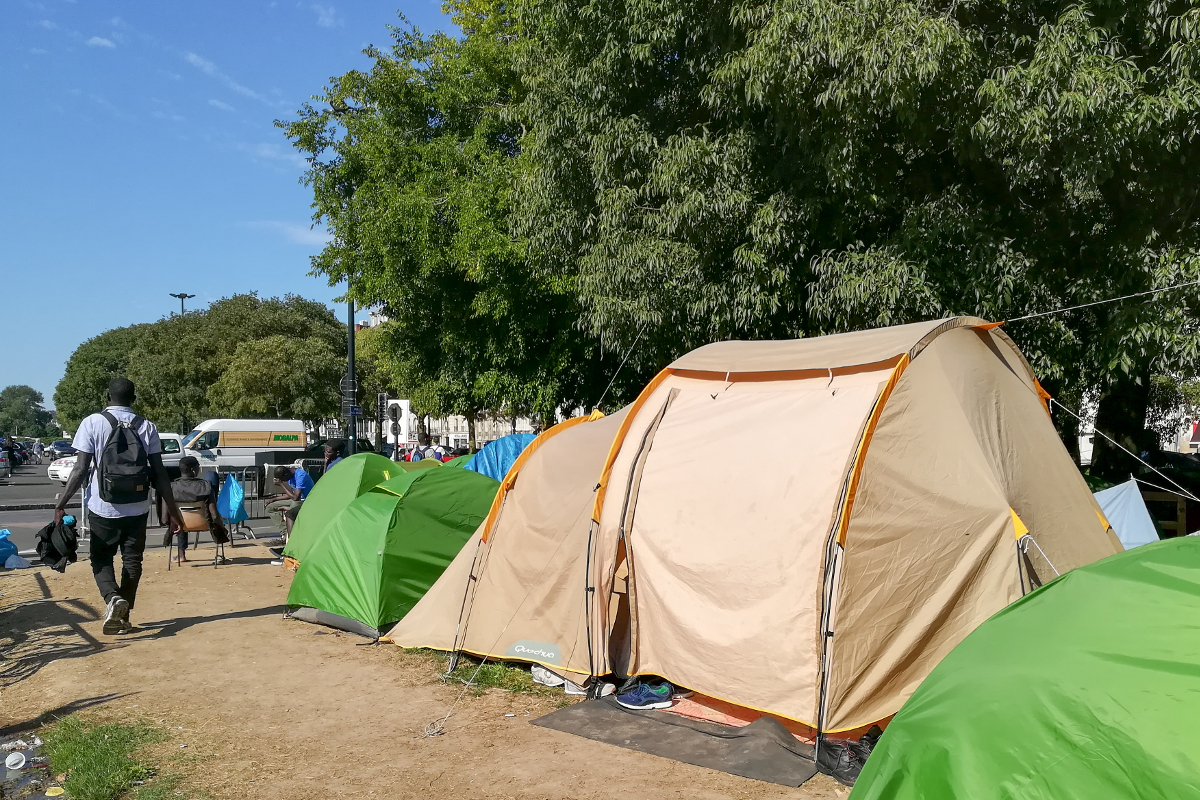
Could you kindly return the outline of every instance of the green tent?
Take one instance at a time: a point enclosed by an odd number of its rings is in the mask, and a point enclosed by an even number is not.
[[[320,529],[308,525],[303,532],[304,542],[295,533],[287,550],[303,553],[286,602],[290,607],[314,610],[292,615],[371,635],[401,619],[432,585],[485,518],[499,485],[495,480],[464,470],[423,469],[400,473],[348,502]]]
[[[1200,538],[1184,537],[1146,545],[1071,571],[996,614],[964,639],[928,676],[891,722],[857,781],[850,800],[940,800],[944,798],[1052,800],[1071,798],[1200,798],[1200,558]]]
[[[474,456],[472,455],[462,455],[451,459],[450,461],[445,462],[444,466],[450,467],[461,468],[465,466],[471,462]]]
[[[401,473],[396,464],[384,457],[373,453],[360,453],[342,460],[318,480],[302,505],[284,554],[299,561],[303,561],[306,554],[306,545],[316,539],[313,533],[324,529],[334,517],[352,501],[373,488],[381,482]]]

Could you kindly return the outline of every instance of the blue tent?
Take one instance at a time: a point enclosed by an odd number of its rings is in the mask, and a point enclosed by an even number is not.
[[[1126,482],[1098,492],[1094,495],[1110,525],[1126,550],[1160,540],[1152,519],[1145,505],[1136,481],[1132,479]]]
[[[522,451],[537,437],[532,434],[512,434],[490,442],[477,452],[471,462],[463,466],[463,469],[474,471],[488,476],[501,482]]]

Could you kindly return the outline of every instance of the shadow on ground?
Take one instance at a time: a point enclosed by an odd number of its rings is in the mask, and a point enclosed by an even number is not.
[[[26,573],[0,581],[5,603],[0,611],[0,688],[7,688],[36,674],[41,668],[54,661],[81,657],[125,645],[102,643],[82,628],[83,623],[95,621],[100,617],[91,606],[77,598],[54,599],[41,573]]]
[[[13,723],[0,727],[0,739],[11,737],[29,731],[35,730],[60,718],[76,712],[107,703],[126,697],[131,696],[131,693],[115,693],[76,700],[45,712],[33,718],[21,722]]]
[[[178,617],[174,619],[143,623],[138,623],[137,628],[141,635],[135,634],[122,637],[122,642],[129,642],[173,636],[196,625],[227,620],[242,619],[275,615],[282,617],[286,609],[282,606],[270,606],[255,609],[205,616]]]

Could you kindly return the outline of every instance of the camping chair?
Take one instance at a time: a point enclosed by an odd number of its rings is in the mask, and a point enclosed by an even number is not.
[[[212,537],[214,545],[214,560],[213,565],[215,569],[225,558],[224,542],[219,542],[214,534],[207,513],[206,507],[204,503],[192,504],[183,503],[178,506],[183,522],[183,527],[180,533],[196,533],[209,532]],[[172,551],[175,547],[175,536],[171,534],[168,544],[168,571],[170,571],[173,558]],[[199,543],[199,535],[196,539],[197,550]]]

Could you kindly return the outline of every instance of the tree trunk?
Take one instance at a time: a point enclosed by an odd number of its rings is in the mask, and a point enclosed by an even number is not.
[[[422,433],[428,435],[428,432],[426,422],[426,414],[419,412],[416,414],[417,424],[417,434],[419,439]]]
[[[1071,414],[1065,411],[1051,414],[1056,430],[1073,461],[1077,467],[1081,465],[1081,456],[1079,446],[1079,421]],[[1057,398],[1060,388],[1057,382],[1049,379],[1042,382],[1043,387],[1052,398]],[[1071,410],[1076,411],[1077,407]]]
[[[1116,373],[1100,401],[1095,424],[1096,431],[1091,470],[1093,474],[1114,482],[1124,480],[1137,469],[1137,461],[1108,441],[1101,433],[1109,435],[1127,449],[1140,456],[1142,452],[1157,450],[1157,436],[1145,427],[1150,388],[1150,370],[1148,362],[1138,367],[1134,374]]]
[[[468,449],[471,454],[476,453],[476,423],[474,413],[468,412],[466,417],[468,432]]]

